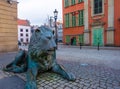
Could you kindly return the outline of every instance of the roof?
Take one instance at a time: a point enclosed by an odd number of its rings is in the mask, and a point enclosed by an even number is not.
[[[56,22],[58,26],[59,25],[64,23],[60,20]]]
[[[18,21],[18,25],[29,26],[30,26],[30,22],[28,20],[18,19],[17,23]]]

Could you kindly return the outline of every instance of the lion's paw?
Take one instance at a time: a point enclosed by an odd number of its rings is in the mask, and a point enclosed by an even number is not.
[[[73,81],[77,80],[76,79],[75,75],[71,73],[68,73],[69,79],[68,80]]]

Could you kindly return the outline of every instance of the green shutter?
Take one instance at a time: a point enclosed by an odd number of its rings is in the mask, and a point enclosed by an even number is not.
[[[82,9],[81,14],[81,25],[84,25],[84,11]]]
[[[79,20],[78,23],[79,21],[79,26],[85,25],[84,24],[84,11],[82,10],[80,11],[79,12]]]
[[[65,27],[69,27],[69,14],[66,14],[65,17]]]
[[[67,14],[67,27],[69,27],[69,14]]]
[[[67,27],[67,13],[65,16],[65,27]]]
[[[68,7],[69,5],[69,0],[64,0],[64,7]]]
[[[76,26],[76,17],[74,16],[72,16],[72,27]]]
[[[83,0],[78,0],[79,3],[85,1]]]
[[[75,0],[71,0],[71,5],[74,5],[75,4]]]
[[[79,35],[79,43],[82,43],[83,45],[83,34]]]
[[[76,37],[74,37],[73,42],[72,46],[73,45],[76,45]]]

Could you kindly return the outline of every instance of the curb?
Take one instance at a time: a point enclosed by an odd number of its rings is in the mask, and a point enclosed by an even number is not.
[[[101,49],[104,50],[120,50],[120,47],[101,47],[100,45],[99,50]],[[81,46],[81,49],[85,48],[86,49],[98,49],[98,47],[96,46]],[[80,46],[70,45],[58,44],[60,45],[67,46],[73,48],[80,48]]]

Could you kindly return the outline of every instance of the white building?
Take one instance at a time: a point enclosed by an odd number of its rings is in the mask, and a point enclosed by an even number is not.
[[[58,42],[62,42],[63,40],[63,29],[62,22],[57,22],[57,26],[58,34]]]
[[[30,41],[31,33],[31,29],[30,22],[28,20],[24,20],[18,19],[18,41],[24,44],[28,44]]]

